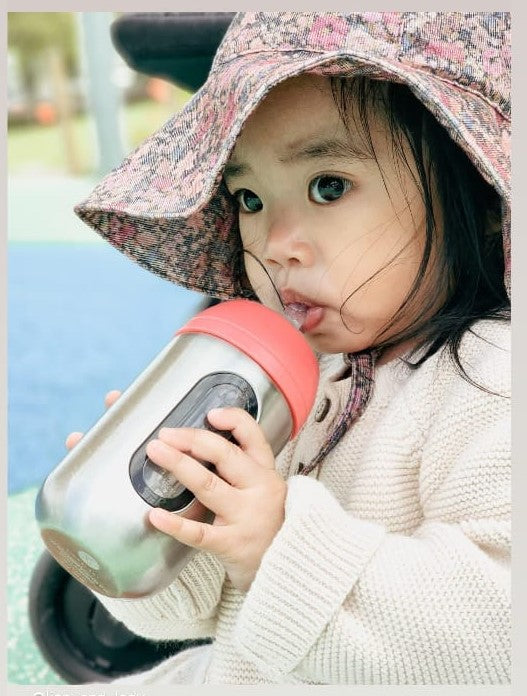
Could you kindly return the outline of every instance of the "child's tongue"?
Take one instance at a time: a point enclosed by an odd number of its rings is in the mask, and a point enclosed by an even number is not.
[[[309,308],[307,305],[300,303],[292,303],[285,306],[284,311],[286,317],[297,329],[301,329],[301,328],[304,323]]]

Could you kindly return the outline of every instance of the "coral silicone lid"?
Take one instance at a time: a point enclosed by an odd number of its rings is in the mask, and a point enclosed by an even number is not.
[[[305,422],[314,402],[319,376],[318,364],[314,354],[306,339],[288,320],[278,313],[255,301],[242,299],[236,299],[223,302],[208,308],[192,317],[177,333],[205,333],[224,340],[248,355],[264,370],[283,395],[290,409],[293,423],[292,438],[296,435]]]

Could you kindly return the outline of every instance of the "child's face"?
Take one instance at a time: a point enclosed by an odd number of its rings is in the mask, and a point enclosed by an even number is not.
[[[304,75],[284,83],[273,90],[248,120],[238,140],[225,172],[225,180],[230,192],[239,199],[239,223],[243,246],[251,254],[245,254],[246,272],[260,301],[278,308],[276,293],[256,258],[261,262],[281,295],[282,300],[303,323],[302,329],[314,349],[323,352],[355,352],[372,346],[403,302],[412,286],[422,258],[425,236],[425,209],[420,193],[407,168],[394,162],[389,135],[379,119],[370,121],[373,141],[378,160],[350,153],[350,137],[336,109],[327,78]],[[383,340],[411,323],[412,313],[406,315],[382,336]],[[415,305],[414,316],[420,307],[419,298]]]

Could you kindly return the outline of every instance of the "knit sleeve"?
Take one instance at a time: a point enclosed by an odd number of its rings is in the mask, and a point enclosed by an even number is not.
[[[411,684],[506,683],[510,682],[510,417],[508,400],[474,388],[462,379],[446,398],[442,412],[432,425],[422,453],[420,488],[423,521],[411,535],[390,532],[382,525],[355,517],[346,511],[328,489],[314,479],[296,476],[289,480],[285,523],[265,555],[238,617],[236,639],[239,651],[262,671],[277,680],[291,673],[310,683],[406,683]]]
[[[98,599],[115,618],[125,624],[133,633],[155,640],[171,640],[210,637],[214,636],[216,623],[216,611],[220,598],[225,574],[223,568],[214,556],[206,553],[198,553],[187,564],[173,583],[159,593],[141,599],[111,598],[97,594]]]

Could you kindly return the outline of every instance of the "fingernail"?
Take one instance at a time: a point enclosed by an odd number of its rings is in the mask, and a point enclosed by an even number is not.
[[[151,439],[147,444],[147,448],[151,450],[159,450],[162,446],[163,448],[163,444],[160,440],[156,439]]]
[[[170,524],[173,522],[173,514],[166,510],[161,508],[153,508],[150,512],[149,516],[151,522],[155,525],[156,523],[164,527],[167,523]]]
[[[174,428],[162,427],[158,432],[158,436],[160,439],[165,438],[171,434],[174,430]]]

